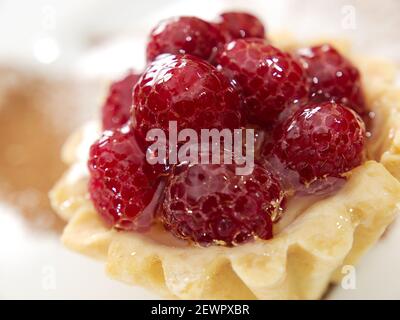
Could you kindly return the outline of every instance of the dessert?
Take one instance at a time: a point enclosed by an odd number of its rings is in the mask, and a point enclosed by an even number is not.
[[[68,222],[62,237],[67,247],[106,261],[108,274],[117,279],[150,288],[167,297],[193,299],[320,299],[330,282],[340,281],[341,266],[355,263],[366,250],[376,242],[395,217],[400,202],[400,91],[394,87],[394,67],[381,61],[358,58],[356,67],[348,50],[339,43],[300,44],[271,35],[265,40],[264,28],[258,19],[247,13],[230,13],[221,15],[218,21],[208,22],[192,17],[175,18],[163,23],[152,31],[147,48],[148,65],[139,78],[114,83],[103,110],[103,123],[90,123],[71,137],[63,148],[63,159],[71,167],[50,193],[53,208]],[[186,160],[175,162],[174,150],[154,146],[154,132],[171,139],[171,121],[185,138],[212,130],[234,132],[231,140],[241,133],[258,133],[238,149],[229,147],[225,138],[223,152],[210,147],[206,152],[199,146],[184,139],[175,141],[175,149],[188,148],[177,154]],[[242,150],[250,148],[254,157],[250,173],[238,174]],[[226,162],[210,162],[216,154]],[[132,100],[125,99],[131,92]]]

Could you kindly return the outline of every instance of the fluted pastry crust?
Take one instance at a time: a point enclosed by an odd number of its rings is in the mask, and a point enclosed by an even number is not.
[[[63,159],[70,167],[50,193],[51,202],[58,214],[68,222],[62,237],[63,241],[69,248],[105,261],[109,276],[128,283],[142,285],[170,298],[201,299],[319,299],[331,281],[340,281],[342,265],[356,263],[359,257],[378,240],[387,227],[393,220],[399,208],[400,196],[400,166],[400,90],[394,88],[396,68],[389,63],[361,58],[354,59],[347,54],[361,70],[368,105],[377,113],[375,130],[368,147],[369,161],[351,172],[348,181],[342,189],[334,195],[314,203],[303,211],[295,220],[270,240],[261,240],[231,248],[213,246],[206,248],[195,247],[174,239],[157,226],[148,234],[119,232],[105,227],[92,206],[87,189],[88,174],[85,168],[89,145],[100,133],[95,123],[89,124],[70,138],[63,150]],[[276,38],[281,40],[280,47],[291,48],[299,46],[286,37]],[[344,53],[348,51],[345,43],[334,42],[335,46]]]

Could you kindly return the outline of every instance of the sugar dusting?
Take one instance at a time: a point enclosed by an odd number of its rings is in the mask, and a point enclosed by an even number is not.
[[[27,222],[36,228],[50,230],[61,230],[62,221],[51,211],[47,194],[49,190],[65,169],[60,159],[60,148],[71,130],[94,115],[94,111],[97,107],[97,101],[93,101],[98,94],[88,95],[94,92],[96,85],[69,80],[46,79],[23,71],[0,67],[0,202],[14,206],[19,209]]]

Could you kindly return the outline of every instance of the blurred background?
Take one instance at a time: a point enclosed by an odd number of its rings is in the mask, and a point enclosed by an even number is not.
[[[89,119],[96,117],[109,82],[132,68],[139,71],[143,68],[146,38],[152,28],[159,20],[178,15],[194,15],[210,20],[225,10],[243,9],[257,15],[266,23],[268,33],[287,31],[299,38],[329,36],[350,38],[355,50],[363,54],[388,58],[400,65],[400,1],[396,0],[280,0],[151,0],[143,1],[113,0],[35,0],[31,1],[13,0],[0,0],[0,298],[114,298],[118,299],[157,298],[144,290],[113,282],[105,277],[102,264],[67,251],[58,241],[63,224],[50,210],[46,193],[65,169],[59,159],[60,147],[69,133]],[[400,298],[400,278],[397,274],[400,264],[394,257],[400,238],[400,227],[391,232],[365,259],[357,270],[357,289],[348,291],[336,288],[329,293],[328,298]]]

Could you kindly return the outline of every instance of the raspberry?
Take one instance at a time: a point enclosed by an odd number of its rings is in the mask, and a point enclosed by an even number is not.
[[[210,23],[195,17],[179,17],[163,21],[152,30],[147,47],[147,61],[153,61],[159,55],[164,53],[177,54],[191,54],[208,61],[212,60],[219,46],[223,46],[224,38],[218,28]]]
[[[122,126],[127,123],[130,118],[130,110],[132,103],[132,93],[134,85],[136,84],[140,76],[133,73],[131,73],[124,78],[112,84],[109,90],[108,96],[106,101],[102,109],[102,118],[103,128],[107,130],[121,127]]]
[[[117,229],[143,231],[149,228],[153,220],[157,202],[161,191],[159,189],[162,185],[154,168],[146,162],[145,156],[138,144],[134,133],[128,125],[119,129],[106,131],[100,139],[91,146],[88,164],[90,174],[89,189],[91,198],[96,209],[107,225],[116,227]]]
[[[280,171],[290,185],[302,193],[312,194],[317,193],[328,193],[342,181],[345,173],[361,164],[364,158],[365,128],[363,121],[354,111],[343,105],[332,102],[324,102],[316,104],[311,104],[299,110],[289,119],[276,129],[275,135],[276,141],[272,151],[272,165]]]
[[[299,50],[299,56],[307,73],[310,85],[310,97],[313,102],[334,101],[348,105],[358,113],[366,120],[368,113],[366,109],[361,83],[359,71],[351,62],[344,57],[335,49],[331,46],[327,44]]]
[[[265,38],[265,30],[263,25],[261,21],[256,17],[248,13],[242,12],[226,12],[220,15],[217,23],[227,42],[235,39],[244,38]]]
[[[260,39],[240,39],[231,42],[225,46],[225,49],[217,57],[217,62],[222,71],[228,78],[237,82],[241,90],[244,101],[243,108],[248,122],[265,126],[270,126],[279,118],[280,114],[296,107],[300,101],[308,96],[308,87],[305,73],[300,64],[291,56],[270,45],[266,44],[264,40]]]
[[[243,243],[255,238],[268,239],[272,238],[272,220],[281,210],[284,195],[279,182],[269,170],[256,164],[252,174],[245,176],[236,176],[232,165],[183,165],[176,167],[166,188],[165,197],[161,212],[161,219],[165,226],[175,237],[192,241],[202,246],[207,246],[213,243],[215,244],[231,246]]]
[[[195,130],[215,128],[220,129],[227,128],[232,129],[240,127],[239,97],[237,91],[217,69],[205,61],[190,55],[171,55],[167,54],[161,56],[150,64],[135,88],[133,98],[133,116],[136,128],[144,138],[151,128],[159,128],[167,132],[170,121],[177,121],[178,129],[191,128]]]

